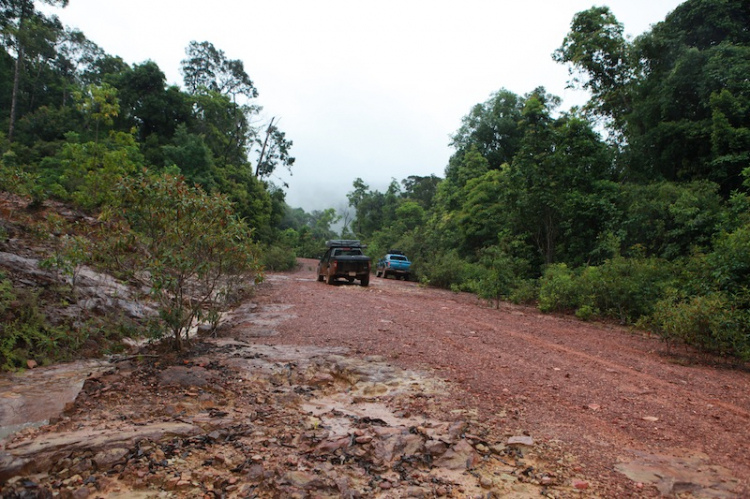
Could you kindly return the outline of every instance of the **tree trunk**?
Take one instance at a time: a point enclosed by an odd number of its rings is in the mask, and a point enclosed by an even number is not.
[[[274,120],[276,118],[272,118],[270,122],[266,132],[266,136],[261,150],[256,167],[255,176],[259,177],[260,172],[260,168],[265,154],[272,129]]]
[[[12,144],[13,139],[17,106],[20,76],[22,70],[24,53],[23,47],[20,43],[18,51],[15,67],[14,79],[12,95],[9,130],[8,135],[8,142]]]

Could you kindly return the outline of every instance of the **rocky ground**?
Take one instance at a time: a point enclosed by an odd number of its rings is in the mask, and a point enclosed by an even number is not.
[[[417,283],[373,278],[368,288],[345,283],[329,286],[314,279],[314,261],[302,260],[297,272],[269,274],[252,298],[226,316],[216,335],[195,338],[192,350],[180,355],[150,347],[116,358],[60,371],[39,368],[0,380],[0,425],[13,414],[48,407],[54,412],[43,425],[27,427],[0,440],[0,494],[4,497],[294,497],[305,498],[346,497],[750,497],[750,372],[700,361],[686,352],[668,352],[658,340],[617,326],[585,323],[569,318],[543,315],[531,308],[503,305],[496,310],[467,295],[419,287]],[[78,380],[71,372],[85,372],[70,402],[57,411],[51,402],[62,398],[60,379]]]

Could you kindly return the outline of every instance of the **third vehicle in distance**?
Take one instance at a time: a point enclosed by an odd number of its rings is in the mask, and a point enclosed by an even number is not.
[[[411,263],[402,251],[393,249],[387,251],[387,254],[377,262],[376,271],[376,277],[381,277],[386,278],[389,276],[393,276],[397,278],[401,278],[405,280],[409,280],[411,273]]]

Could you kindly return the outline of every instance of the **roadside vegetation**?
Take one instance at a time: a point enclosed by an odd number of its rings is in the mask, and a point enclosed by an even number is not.
[[[746,1],[687,0],[648,32],[631,41],[623,35],[623,27],[606,7],[595,7],[577,14],[553,59],[570,67],[570,85],[589,90],[592,99],[581,109],[560,112],[558,98],[540,87],[520,96],[502,88],[471,109],[452,138],[453,154],[442,178],[409,176],[379,193],[357,178],[348,197],[357,215],[348,227],[359,237],[368,241],[373,255],[395,246],[406,251],[423,283],[476,294],[496,305],[500,300],[536,304],[542,311],[573,314],[583,320],[611,320],[648,329],[674,345],[684,344],[737,361],[750,360],[750,181],[750,33],[750,10]]]
[[[592,98],[584,108],[560,111],[560,99],[539,87],[522,96],[501,88],[467,113],[450,140],[454,151],[443,177],[408,176],[379,193],[357,178],[348,196],[352,215],[329,209],[310,213],[288,206],[275,172],[293,167],[292,144],[274,118],[262,123],[259,92],[240,60],[233,60],[209,42],[190,42],[181,65],[182,87],[167,85],[163,71],[152,61],[131,65],[37,9],[34,0],[0,2],[0,110],[0,191],[24,198],[26,218],[4,211],[2,230],[7,245],[10,231],[21,231],[41,247],[40,266],[60,279],[47,287],[24,285],[7,270],[0,277],[0,369],[22,369],[31,358],[41,363],[91,352],[116,351],[119,338],[137,333],[170,338],[176,348],[183,348],[196,324],[215,326],[219,314],[266,270],[293,268],[297,257],[319,258],[327,238],[361,238],[375,257],[394,247],[406,252],[423,284],[474,293],[498,307],[500,301],[535,304],[544,312],[570,313],[584,320],[612,320],[652,330],[671,344],[684,344],[737,361],[750,360],[750,33],[750,9],[740,0],[688,0],[650,30],[633,40],[625,38],[623,27],[606,7],[593,7],[574,16],[570,31],[551,57],[570,68],[570,84],[588,90]],[[97,269],[141,289],[157,305],[154,317],[136,319],[99,314],[50,317],[49,310],[77,302],[77,279],[83,268]],[[44,210],[52,202],[64,204],[82,215],[68,218]],[[64,7],[68,0],[47,0],[41,3]]]

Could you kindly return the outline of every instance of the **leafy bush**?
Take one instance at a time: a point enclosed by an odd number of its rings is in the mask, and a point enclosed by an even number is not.
[[[40,164],[41,176],[40,183],[45,187],[47,193],[66,201],[74,201],[78,206],[88,209],[95,208],[113,202],[114,187],[122,178],[134,173],[143,162],[140,152],[133,136],[127,133],[113,132],[106,141],[100,142],[80,143],[77,135],[73,133],[67,135],[68,140],[56,157],[47,157]]]
[[[429,285],[447,289],[453,289],[454,291],[469,290],[465,288],[469,279],[469,274],[477,274],[476,269],[460,258],[455,250],[444,253],[437,253],[433,258],[418,262],[413,263],[415,272],[418,273],[422,282]]]
[[[643,316],[648,316],[653,310],[654,304],[663,296],[664,290],[673,284],[672,265],[662,259],[640,257],[628,258],[617,256],[597,267],[591,266],[575,271],[571,270],[564,264],[555,264],[548,267],[540,280],[539,309],[545,312],[553,311],[568,312],[575,311],[579,317],[587,319],[599,315],[617,319],[623,323],[631,323]]]
[[[673,279],[672,265],[667,261],[657,258],[636,257],[628,258],[617,256],[607,261],[599,267],[587,267],[581,274],[580,294],[581,300],[579,306],[585,304],[599,310],[601,315],[619,320],[622,323],[633,323],[641,317],[650,315],[654,309],[654,305],[663,295],[665,290],[672,285]]]
[[[156,299],[162,324],[173,336],[175,348],[182,349],[183,339],[188,341],[190,328],[198,321],[205,320],[214,324],[219,310],[224,307],[243,281],[261,278],[258,251],[252,240],[252,229],[234,215],[229,199],[223,195],[209,195],[199,188],[188,186],[182,178],[167,174],[152,176],[145,172],[134,178],[126,178],[118,187],[118,202],[114,209],[104,214],[103,218],[118,228],[114,230],[104,227],[105,232],[109,231],[105,253],[120,266],[145,279],[152,296]]]
[[[80,347],[87,338],[85,334],[62,327],[50,325],[40,307],[38,293],[27,291],[18,292],[13,288],[12,283],[3,276],[0,280],[0,310],[4,319],[0,324],[0,370],[12,371],[26,368],[26,361],[32,359],[41,364],[67,358]]]
[[[568,311],[575,310],[580,304],[580,283],[576,281],[573,271],[568,268],[565,263],[548,265],[540,279],[539,302],[538,307],[542,312],[561,311]]]
[[[658,302],[652,315],[641,323],[656,332],[669,343],[681,342],[718,355],[735,357],[744,360],[750,359],[750,311],[745,308],[734,307],[732,298],[723,293],[713,293],[713,294],[680,299],[676,293]]]
[[[600,314],[598,310],[589,305],[586,304],[581,306],[577,309],[575,313],[576,317],[584,321],[588,321],[591,318]]]
[[[511,255],[500,246],[492,246],[481,251],[478,267],[478,277],[472,277],[471,286],[472,290],[482,299],[494,301],[496,307],[499,306],[500,300],[509,296],[513,292],[515,282],[523,281],[522,277],[526,274],[528,267],[526,260]]]
[[[277,245],[272,245],[270,246],[264,246],[260,253],[260,262],[265,269],[273,271],[283,271],[295,269],[297,266],[297,258],[294,251],[290,248]]]
[[[533,304],[538,302],[539,290],[539,280],[535,279],[522,279],[514,281],[508,295],[509,301],[516,304]]]

